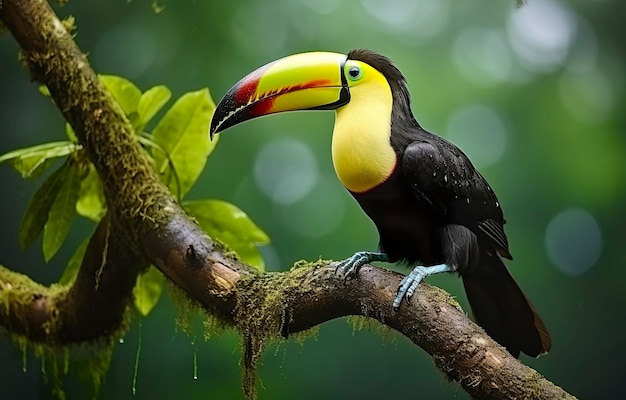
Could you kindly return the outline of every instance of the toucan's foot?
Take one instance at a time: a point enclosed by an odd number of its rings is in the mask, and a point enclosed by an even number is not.
[[[400,306],[402,299],[405,298],[408,300],[412,297],[420,282],[427,276],[443,272],[452,272],[454,269],[446,264],[438,264],[440,265],[428,266],[417,266],[406,276],[402,280],[398,288],[396,297],[393,302],[393,308],[397,311]]]
[[[338,263],[336,267],[335,272],[340,274],[344,276],[344,278],[353,277],[357,274],[359,269],[364,265],[371,262],[376,261],[389,261],[387,254],[378,252],[373,252],[361,251],[356,253],[352,256]]]

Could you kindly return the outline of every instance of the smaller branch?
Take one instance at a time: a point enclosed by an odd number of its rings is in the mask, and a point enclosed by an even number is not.
[[[96,340],[124,329],[126,311],[132,299],[132,291],[138,275],[147,265],[131,253],[125,245],[116,237],[110,234],[110,219],[107,215],[98,226],[89,243],[77,276],[71,286],[56,286],[46,287],[34,282],[24,275],[1,268],[0,269],[0,325],[12,333],[22,335],[33,341],[54,345],[65,345]]]

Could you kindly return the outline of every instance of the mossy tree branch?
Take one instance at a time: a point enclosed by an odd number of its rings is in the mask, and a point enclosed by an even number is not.
[[[356,279],[345,282],[334,274],[334,267],[326,262],[303,266],[284,273],[260,273],[235,259],[203,233],[185,214],[160,180],[136,139],[131,126],[118,106],[97,77],[65,28],[44,0],[1,0],[0,19],[18,42],[27,66],[34,80],[47,86],[57,106],[72,127],[102,179],[109,211],[91,241],[77,279],[69,288],[57,291],[24,281],[18,274],[0,268],[0,325],[7,331],[24,335],[30,340],[53,344],[82,342],[109,335],[121,326],[137,274],[151,262],[210,313],[225,323],[242,330],[246,345],[244,360],[247,365],[253,365],[267,339],[308,329],[328,320],[345,315],[362,315],[373,318],[400,332],[431,355],[440,369],[451,379],[459,382],[475,398],[573,398],[565,392],[511,356],[468,319],[456,303],[445,292],[423,283],[409,305],[404,305],[399,312],[393,312],[391,306],[401,275],[387,270],[365,266]],[[18,302],[13,296],[18,285],[20,289]],[[95,325],[90,324],[104,317],[105,321]]]
[[[56,286],[46,287],[33,282],[27,277],[0,267],[0,325],[10,332],[24,336],[30,340],[50,345],[67,345],[109,336],[125,328],[125,315],[139,271],[146,266],[117,237],[110,234],[110,219],[107,215],[98,226],[89,243],[74,283],[68,287]]]

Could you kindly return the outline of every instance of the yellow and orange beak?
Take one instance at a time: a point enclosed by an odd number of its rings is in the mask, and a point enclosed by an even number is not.
[[[210,130],[210,136],[247,120],[274,113],[298,110],[337,109],[350,101],[348,85],[343,71],[347,56],[343,54],[324,52],[312,52],[292,55],[267,64],[250,73],[238,82],[226,93],[217,106],[212,119]]]

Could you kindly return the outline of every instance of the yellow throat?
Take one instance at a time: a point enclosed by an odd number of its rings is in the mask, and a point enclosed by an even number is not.
[[[367,72],[369,76],[366,81],[350,88],[351,100],[347,105],[337,109],[332,141],[332,155],[334,168],[339,179],[349,191],[359,193],[366,192],[382,183],[390,176],[398,160],[390,142],[392,97],[389,85],[382,74],[370,67]]]

